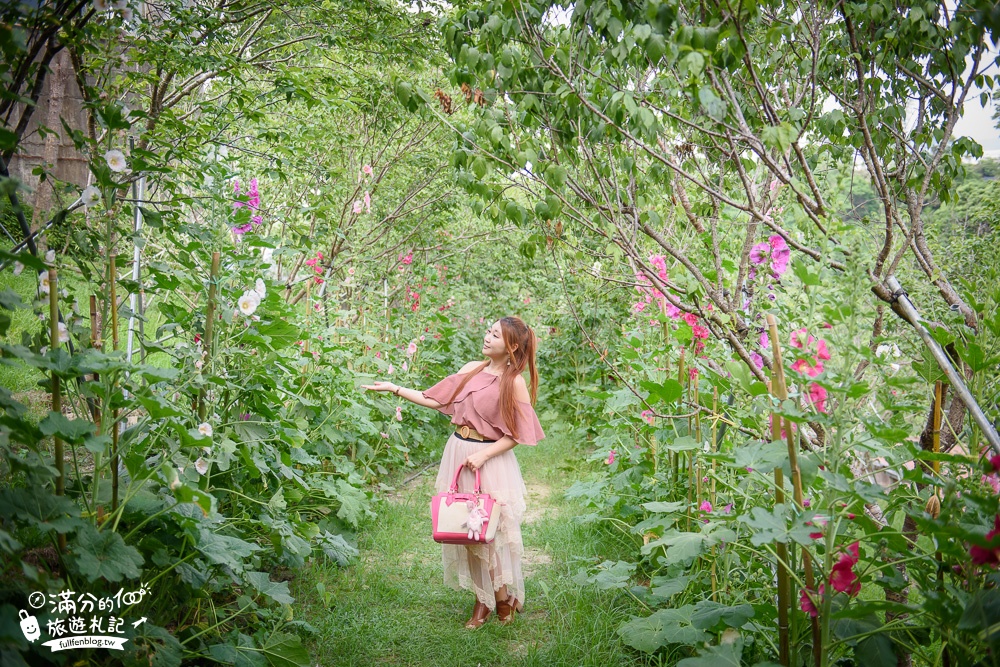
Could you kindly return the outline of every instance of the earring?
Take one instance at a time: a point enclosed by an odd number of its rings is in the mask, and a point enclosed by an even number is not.
[[[510,366],[510,362],[511,363],[509,358],[508,357],[507,364],[505,365]]]

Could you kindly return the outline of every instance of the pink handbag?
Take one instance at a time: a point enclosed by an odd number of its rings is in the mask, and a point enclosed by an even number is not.
[[[500,517],[500,504],[489,494],[480,492],[480,472],[476,469],[476,481],[473,493],[458,493],[458,482],[462,469],[461,465],[457,470],[449,491],[435,495],[431,502],[431,509],[434,541],[445,544],[467,545],[478,544],[488,544],[494,540]]]

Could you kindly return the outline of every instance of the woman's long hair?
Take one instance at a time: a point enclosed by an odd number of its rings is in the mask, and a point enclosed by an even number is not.
[[[521,411],[515,396],[514,387],[515,378],[520,375],[527,366],[531,380],[528,385],[531,405],[535,404],[537,397],[538,376],[536,360],[537,338],[533,330],[518,317],[508,316],[500,319],[501,331],[505,347],[510,358],[510,363],[505,369],[500,381],[499,396],[502,418],[511,430],[515,441],[518,436],[516,429],[517,415]],[[485,369],[491,363],[488,359],[479,366],[468,373],[458,386],[448,402],[452,403],[457,396],[471,379]]]

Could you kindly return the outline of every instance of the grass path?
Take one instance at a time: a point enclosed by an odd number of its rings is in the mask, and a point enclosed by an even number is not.
[[[571,519],[581,510],[563,498],[563,492],[580,474],[572,463],[581,459],[567,438],[554,432],[537,447],[518,447],[516,451],[529,492],[523,533],[525,550],[526,601],[524,613],[506,628],[491,620],[477,632],[463,629],[474,602],[472,592],[449,589],[442,582],[440,546],[430,539],[429,503],[438,466],[433,465],[407,485],[399,487],[376,505],[378,516],[359,530],[359,558],[346,569],[313,561],[290,582],[297,619],[307,621],[319,632],[306,642],[315,663],[324,667],[336,665],[515,666],[639,665],[645,662],[619,640],[614,628],[631,613],[639,613],[639,606],[621,591],[604,594],[571,581],[581,566],[614,557],[615,537],[599,529],[578,524]],[[329,597],[326,607],[315,585],[322,583]]]

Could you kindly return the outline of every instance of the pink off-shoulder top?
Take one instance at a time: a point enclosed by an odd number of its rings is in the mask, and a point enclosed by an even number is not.
[[[505,435],[513,437],[511,430],[501,415],[499,390],[501,377],[482,371],[470,379],[451,404],[446,404],[465,376],[457,373],[449,376],[422,392],[423,396],[441,403],[440,413],[452,415],[451,423],[457,426],[469,426],[488,439],[498,440]],[[545,436],[533,407],[529,402],[517,401],[519,412],[516,423],[518,435],[517,443],[527,445],[534,445]]]

